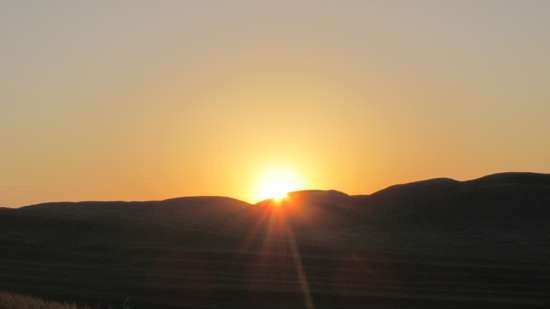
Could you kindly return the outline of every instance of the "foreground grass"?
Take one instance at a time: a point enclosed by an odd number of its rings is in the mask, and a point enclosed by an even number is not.
[[[32,297],[16,294],[4,292],[0,292],[0,309],[93,309],[92,307],[75,305],[76,304],[71,304],[48,301],[38,298]]]

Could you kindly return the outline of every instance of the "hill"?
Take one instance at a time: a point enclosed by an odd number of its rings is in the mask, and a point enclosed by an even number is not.
[[[104,202],[48,203],[0,211],[0,289],[64,300],[120,306],[128,299],[132,308],[254,308],[302,307],[312,302],[319,308],[350,307],[450,308],[454,307],[535,308],[547,306],[550,302],[547,291],[550,286],[550,231],[547,222],[550,217],[550,175],[529,173],[502,173],[467,181],[441,178],[393,186],[369,195],[352,196],[336,191],[294,191],[282,202],[264,201],[254,205],[226,197],[193,197],[144,202]]]

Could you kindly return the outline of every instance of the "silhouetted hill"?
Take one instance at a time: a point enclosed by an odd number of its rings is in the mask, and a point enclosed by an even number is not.
[[[4,207],[0,207],[0,213],[6,213],[12,211],[13,211],[16,209]]]
[[[528,228],[532,227],[529,223],[535,223],[539,224],[550,215],[550,175],[529,173],[503,173],[488,176],[473,180],[461,182],[450,179],[435,179],[394,186],[367,196],[358,197],[358,203],[367,207],[370,214],[375,220],[392,221],[402,224],[406,221],[411,224],[461,224],[468,225],[479,224],[481,229],[485,223],[489,227],[495,225],[510,225]]]
[[[16,229],[21,229],[26,233],[33,233],[33,240],[55,237],[58,241],[65,238],[70,242],[76,242],[81,245],[96,244],[100,243],[118,246],[118,244],[145,241],[188,241],[190,246],[193,242],[199,244],[207,237],[212,238],[211,243],[218,242],[225,242],[229,239],[240,237],[245,230],[246,224],[250,223],[254,215],[250,210],[250,205],[236,199],[221,197],[185,197],[158,201],[134,202],[122,202],[118,201],[108,202],[68,202],[39,204],[20,208],[9,214],[12,219],[3,226],[10,226]]]
[[[304,190],[300,191],[290,192],[285,199],[281,203],[286,206],[292,206],[296,204],[306,205],[322,205],[335,206],[344,205],[349,201],[350,196],[344,193],[334,190]],[[269,199],[262,201],[257,203],[255,206],[263,207],[266,206],[277,206],[279,202]]]
[[[250,204],[234,199],[225,197],[185,197],[156,201],[134,202],[112,201],[114,202],[100,202],[96,201],[78,202],[45,203],[23,207],[18,210],[22,213],[33,215],[42,215],[63,217],[80,218],[108,217],[113,215],[134,216],[144,213],[149,214],[154,213],[172,215],[176,212],[181,212],[190,211],[195,215],[199,215],[207,214],[216,217],[231,212],[242,210]]]
[[[531,173],[521,172],[510,172],[506,173],[502,173],[494,174],[486,176],[470,181],[471,182],[475,182],[487,184],[501,184],[524,185],[550,185],[550,174]]]
[[[550,216],[550,175],[530,173],[501,173],[467,181],[458,181],[446,178],[441,178],[396,185],[370,195],[352,196],[336,191],[309,190],[290,193],[285,201],[277,202],[267,200],[254,205],[226,197],[189,197],[147,202],[109,202],[45,203],[0,212],[3,217],[14,217],[3,226],[12,226],[15,221],[27,222],[23,230],[36,230],[42,239],[50,231],[70,227],[78,233],[70,233],[64,237],[78,236],[90,240],[99,234],[116,234],[121,242],[146,238],[154,242],[156,236],[162,239],[199,239],[202,243],[203,237],[220,238],[224,243],[229,239],[237,240],[248,232],[248,226],[257,226],[257,234],[267,233],[267,227],[262,222],[274,213],[284,213],[285,222],[301,232],[299,236],[307,243],[308,239],[333,239],[341,245],[356,246],[358,241],[349,235],[366,236],[349,230],[391,231],[393,237],[410,236],[419,231],[441,234],[447,232],[459,233],[465,242],[470,236],[491,232],[501,235],[519,231],[531,234],[544,231],[546,221]],[[334,236],[348,233],[347,240]],[[428,238],[419,234],[420,241]],[[333,235],[327,236],[327,230]]]
[[[335,190],[307,190],[289,193],[285,200],[279,201],[268,200],[258,203],[253,207],[272,209],[279,209],[284,212],[287,223],[292,225],[295,229],[301,228],[301,230],[308,229],[318,230],[321,228],[325,230],[351,223],[351,218],[349,217],[352,213],[350,207],[353,207],[353,198],[346,194]]]
[[[307,279],[314,300],[320,307],[374,307],[427,308],[473,307],[486,308],[544,307],[550,303],[547,292],[550,284],[550,175],[530,173],[501,173],[466,181],[440,178],[393,186],[369,195],[350,196],[342,192],[313,190],[293,192],[282,202],[267,200],[254,205],[226,197],[189,197],[149,202],[102,202],[48,203],[13,209],[0,209],[0,288],[59,299],[119,305],[128,297],[133,298],[132,308],[188,308],[300,307],[303,303],[303,277]]]

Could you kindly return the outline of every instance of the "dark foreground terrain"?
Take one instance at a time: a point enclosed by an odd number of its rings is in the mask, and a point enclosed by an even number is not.
[[[53,301],[49,301],[34,297],[4,292],[0,292],[0,308],[5,309],[93,309],[88,306],[84,306],[68,303],[62,303]]]
[[[350,196],[334,191],[306,191],[293,193],[281,206],[269,201],[254,205],[223,197],[198,197],[149,202],[107,202],[51,203],[12,209],[0,209],[0,290],[89,305],[96,307],[173,308],[550,308],[550,174],[506,173],[463,182],[446,179],[436,179],[391,187],[371,195]]]

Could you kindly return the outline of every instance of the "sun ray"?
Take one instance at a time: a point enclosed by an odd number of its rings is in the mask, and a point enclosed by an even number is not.
[[[274,168],[265,172],[257,183],[256,189],[253,195],[255,200],[259,201],[268,199],[272,199],[278,202],[284,200],[289,192],[299,190],[304,188],[304,181],[293,170],[286,168]]]

